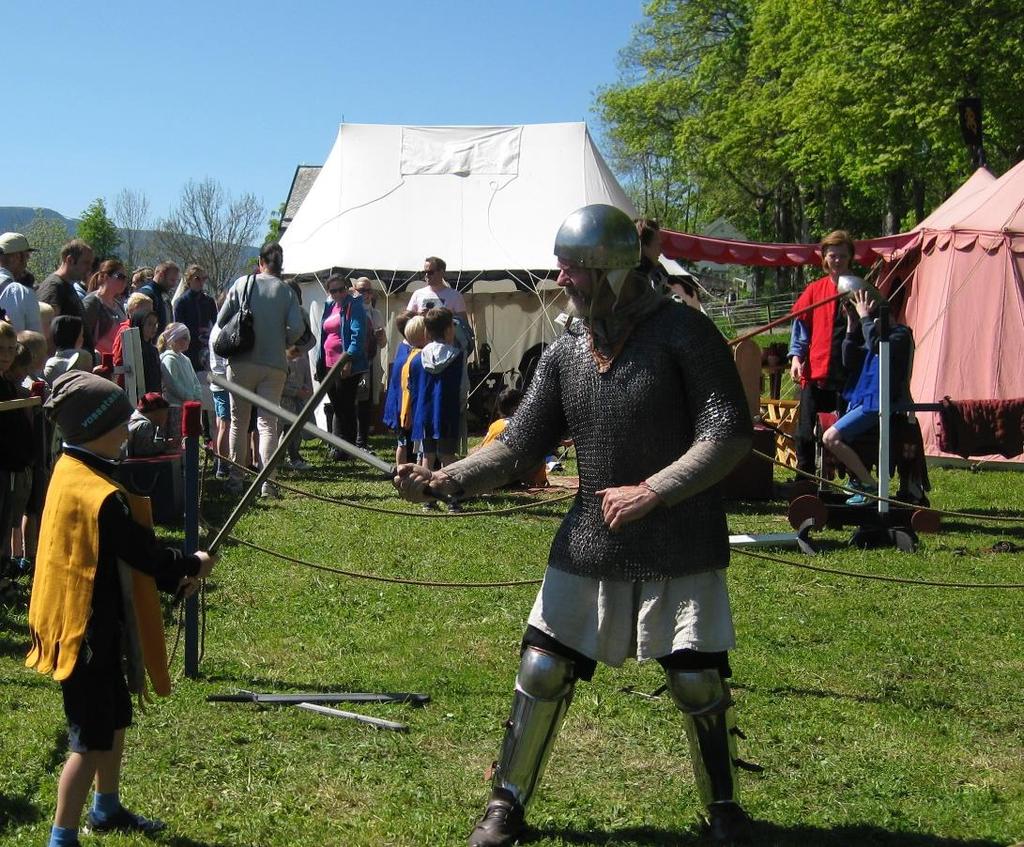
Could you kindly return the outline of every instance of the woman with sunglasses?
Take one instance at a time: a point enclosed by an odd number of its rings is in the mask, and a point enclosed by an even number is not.
[[[98,269],[89,279],[87,296],[83,300],[83,317],[86,328],[86,334],[93,338],[96,352],[100,354],[113,352],[113,342],[119,326],[127,318],[120,298],[124,292],[129,278],[120,261],[109,259],[101,263]]]
[[[322,380],[326,374],[339,360],[343,361],[341,374],[328,391],[333,415],[331,422],[332,433],[351,443],[356,442],[357,428],[357,416],[356,407],[359,382],[368,368],[366,349],[366,318],[362,299],[352,295],[347,278],[340,274],[332,274],[327,281],[328,300],[325,304],[321,322],[320,342],[316,363],[316,380]],[[329,454],[332,461],[342,461],[347,457],[334,447]]]

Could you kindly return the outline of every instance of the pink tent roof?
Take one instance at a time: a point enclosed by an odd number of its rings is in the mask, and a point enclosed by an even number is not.
[[[958,230],[974,230],[992,232],[1010,232],[1024,235],[1024,160],[1005,173],[985,191],[977,195],[967,204],[951,227]]]
[[[928,216],[913,228],[914,232],[925,229],[942,229],[948,227],[958,220],[965,210],[974,207],[971,202],[976,196],[988,190],[996,180],[995,176],[985,167],[980,167],[948,198]]]
[[[662,252],[667,258],[751,266],[782,266],[821,265],[821,256],[818,244],[767,244],[716,238],[662,229]],[[906,246],[914,240],[916,233],[910,232],[860,241],[856,242],[855,258],[861,265],[870,266],[879,258],[887,258],[895,251]]]

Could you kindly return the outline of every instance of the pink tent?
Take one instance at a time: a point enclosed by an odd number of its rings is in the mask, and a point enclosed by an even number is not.
[[[881,277],[888,293],[903,285],[905,298],[899,319],[913,328],[916,346],[911,389],[916,402],[939,402],[947,395],[954,400],[1010,400],[1024,397],[1024,161],[996,180],[979,169],[953,196],[915,229],[917,237],[912,244],[896,252]],[[920,417],[927,455],[950,456],[938,448],[937,415],[923,412]],[[993,461],[1007,461],[1003,456],[987,456]],[[1024,461],[1024,455],[1009,460]]]

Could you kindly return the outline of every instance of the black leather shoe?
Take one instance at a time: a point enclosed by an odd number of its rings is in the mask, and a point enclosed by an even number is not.
[[[731,802],[713,803],[708,809],[708,834],[713,842],[721,844],[739,844],[748,843],[753,835],[753,821],[738,803]]]
[[[87,817],[91,829],[94,833],[115,832],[137,832],[147,835],[156,833],[166,828],[166,824],[160,820],[147,818],[129,811],[122,806],[117,813],[102,820],[97,819],[91,809]]]
[[[524,808],[505,792],[501,791],[492,796],[487,805],[484,815],[477,823],[468,840],[469,847],[509,847],[526,831]]]

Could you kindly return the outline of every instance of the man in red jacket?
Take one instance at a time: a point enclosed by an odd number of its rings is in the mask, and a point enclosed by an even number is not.
[[[821,242],[822,265],[827,274],[809,284],[793,306],[793,314],[800,314],[793,322],[789,352],[791,359],[791,378],[800,388],[799,420],[795,440],[798,470],[812,473],[816,471],[814,430],[817,413],[838,411],[839,395],[846,378],[840,350],[845,336],[845,320],[840,318],[841,301],[815,308],[818,304],[836,294],[839,276],[848,273],[854,252],[854,242],[846,231],[838,230],[830,233]]]

